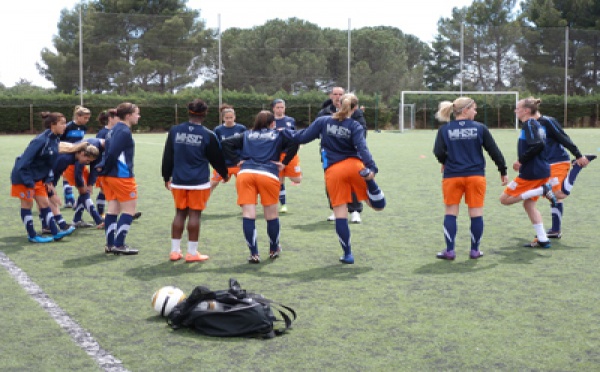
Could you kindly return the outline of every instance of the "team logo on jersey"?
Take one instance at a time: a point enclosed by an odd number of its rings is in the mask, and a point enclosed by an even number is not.
[[[254,140],[261,139],[265,139],[272,140],[276,139],[276,133],[275,131],[263,132],[256,132],[254,131],[248,134],[248,139]]]
[[[203,139],[202,135],[198,134],[180,133],[176,133],[175,143],[179,144],[183,144],[195,146],[200,146],[202,143],[202,139]]]
[[[194,126],[189,126],[188,129],[191,133],[194,129]]]
[[[351,137],[351,133],[350,129],[345,127],[334,124],[327,124],[327,134],[334,137],[341,138],[345,138],[347,139]]]
[[[448,135],[450,140],[461,140],[472,139],[477,138],[477,128],[459,128],[461,129],[456,129],[448,130]]]

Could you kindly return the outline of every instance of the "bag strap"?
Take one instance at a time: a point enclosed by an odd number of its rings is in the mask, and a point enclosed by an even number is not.
[[[297,319],[297,315],[294,309],[288,306],[282,304],[263,297],[252,297],[254,301],[266,305],[268,305],[279,313],[285,324],[285,328],[280,328],[274,329],[275,335],[280,335],[284,333],[291,328],[292,322]],[[292,318],[287,314],[284,310],[288,311],[292,316]],[[280,322],[283,321],[276,318],[275,321]]]

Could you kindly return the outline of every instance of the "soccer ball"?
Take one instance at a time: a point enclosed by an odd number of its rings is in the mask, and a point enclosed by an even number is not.
[[[174,307],[179,303],[185,300],[186,296],[182,290],[173,286],[166,286],[161,288],[153,294],[152,299],[152,306],[154,310],[164,317],[168,316]]]

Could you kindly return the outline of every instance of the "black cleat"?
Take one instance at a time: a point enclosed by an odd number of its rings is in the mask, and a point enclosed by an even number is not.
[[[557,198],[552,190],[552,185],[549,183],[545,183],[547,184],[542,185],[543,189],[543,194],[550,202],[552,207],[556,207],[558,204]]]
[[[140,218],[142,214],[141,212],[137,212],[132,216],[133,220],[136,220]]]
[[[139,252],[139,250],[131,248],[127,245],[122,245],[124,246],[115,246],[111,248],[111,252],[116,255],[137,255]]]

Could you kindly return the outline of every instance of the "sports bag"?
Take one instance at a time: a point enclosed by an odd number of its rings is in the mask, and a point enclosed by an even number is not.
[[[191,328],[204,335],[226,337],[241,336],[263,338],[271,338],[284,333],[291,328],[292,321],[296,319],[296,312],[291,308],[268,299],[259,294],[248,292],[242,289],[237,281],[232,278],[229,282],[229,290],[212,291],[205,286],[197,286],[185,300],[174,307],[167,319],[167,323],[174,329],[186,327]],[[279,316],[275,316],[275,311]]]

